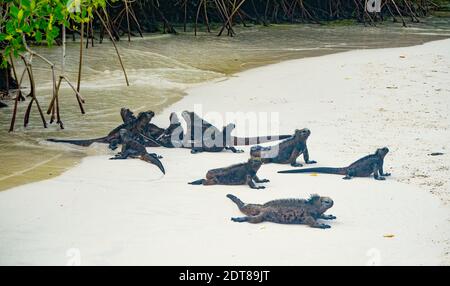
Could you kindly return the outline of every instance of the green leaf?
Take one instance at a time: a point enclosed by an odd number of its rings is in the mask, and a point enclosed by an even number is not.
[[[12,5],[11,4],[10,10],[10,14],[15,18],[17,18],[17,16],[19,12],[19,10],[16,6]]]
[[[8,21],[6,24],[6,32],[9,34],[13,34],[15,33],[15,29],[13,21]]]
[[[29,0],[21,0],[21,5],[26,8],[29,8],[31,4]]]
[[[18,23],[20,23],[23,18],[24,11],[21,9],[20,9],[17,15]]]
[[[36,31],[35,35],[35,39],[38,43],[42,42],[42,33],[40,31]]]
[[[23,32],[28,34],[31,33],[32,29],[28,23],[24,22],[24,23],[21,28],[22,28],[22,30]]]

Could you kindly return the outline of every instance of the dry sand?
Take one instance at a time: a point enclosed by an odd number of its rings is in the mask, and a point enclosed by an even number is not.
[[[295,128],[309,127],[313,132],[308,142],[311,158],[319,162],[316,166],[339,166],[346,165],[382,146],[388,146],[391,151],[386,158],[385,169],[394,175],[382,182],[367,178],[357,178],[347,181],[336,175],[276,174],[278,170],[291,168],[283,165],[264,165],[257,175],[271,180],[265,190],[253,190],[245,186],[190,186],[187,182],[204,176],[206,170],[244,161],[248,158],[248,147],[243,154],[219,153],[191,154],[185,149],[152,149],[161,155],[168,175],[162,176],[156,167],[138,160],[109,161],[107,155],[88,157],[80,164],[57,178],[14,188],[0,193],[0,265],[126,264],[174,265],[410,265],[449,264],[450,213],[449,168],[450,39],[413,47],[354,51],[320,57],[289,61],[244,72],[226,80],[206,84],[188,90],[189,95],[156,117],[155,122],[166,126],[170,111],[192,110],[199,103],[206,117],[215,115],[211,111],[223,114],[228,111],[255,112],[279,112],[279,133],[292,133]],[[337,216],[327,231],[303,226],[264,223],[256,225],[230,222],[230,217],[241,215],[235,205],[225,197],[227,193],[235,194],[245,202],[259,203],[278,198],[307,197],[313,193],[332,197],[336,205],[328,212]],[[258,129],[247,130],[238,124],[236,135],[256,135]],[[433,152],[444,152],[443,156],[427,156]]]

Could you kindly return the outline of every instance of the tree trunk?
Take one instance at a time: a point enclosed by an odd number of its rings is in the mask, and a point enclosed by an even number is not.
[[[17,83],[12,75],[11,68],[12,67],[8,64],[6,68],[2,67],[0,67],[0,93],[3,94],[8,94],[8,90],[13,89],[17,89]]]

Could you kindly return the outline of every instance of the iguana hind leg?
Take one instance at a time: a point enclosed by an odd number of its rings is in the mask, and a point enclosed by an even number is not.
[[[241,217],[231,218],[232,221],[237,222],[243,222],[256,223],[260,223],[264,221],[264,216],[265,215],[261,214],[256,216],[251,216]]]
[[[245,204],[239,208],[241,212],[250,217],[257,216],[261,214],[264,208],[263,206],[256,204]]]
[[[242,153],[245,151],[241,149],[237,149],[231,146],[229,146],[224,148],[227,150],[230,150],[234,153]]]
[[[188,183],[188,184],[195,185],[203,185],[205,180],[203,179],[198,179],[200,180],[193,181]]]

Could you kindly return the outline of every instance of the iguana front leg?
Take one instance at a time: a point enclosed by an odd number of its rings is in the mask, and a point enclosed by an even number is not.
[[[253,180],[252,176],[248,175],[247,174],[246,181],[247,184],[250,188],[255,189],[265,189],[265,187],[263,186],[256,186],[254,181]]]
[[[383,161],[380,165],[379,170],[379,174],[382,176],[391,176],[391,173],[384,173],[383,168]]]
[[[119,153],[114,156],[114,157],[108,159],[113,160],[122,159],[126,159],[130,156],[130,152],[127,150],[124,151]]]
[[[322,214],[319,216],[319,219],[330,220],[332,220],[336,219],[336,216],[332,215],[328,215]]]
[[[309,225],[310,227],[324,229],[331,228],[331,226],[317,222],[312,216],[310,216],[305,219],[305,224]]]
[[[119,144],[120,144],[120,141],[117,139],[112,139],[111,142],[110,142],[108,147],[112,150],[116,150],[117,149]]]
[[[224,148],[227,150],[230,150],[234,153],[242,153],[245,151],[241,149],[237,149],[231,146],[228,146]]]
[[[302,167],[303,165],[299,163],[296,162],[297,159],[299,155],[299,152],[296,147],[292,152],[288,160],[289,163],[290,161],[290,165],[294,167]]]
[[[255,175],[253,178],[256,183],[266,183],[271,181],[267,179],[259,179],[258,176]]]
[[[303,155],[305,163],[308,164],[313,164],[317,163],[317,162],[313,160],[309,160],[309,154],[308,149],[306,146],[303,152]]]
[[[382,176],[379,175],[379,169],[380,169],[378,165],[376,163],[373,168],[374,178],[376,180],[386,180],[386,178]]]

